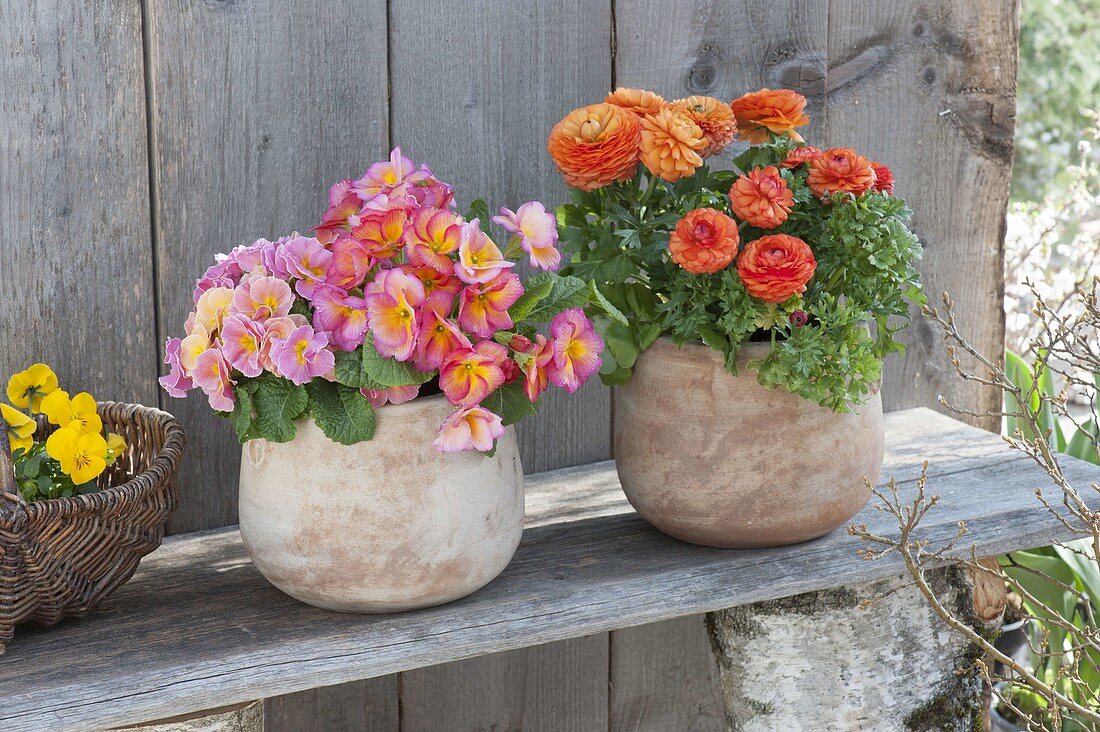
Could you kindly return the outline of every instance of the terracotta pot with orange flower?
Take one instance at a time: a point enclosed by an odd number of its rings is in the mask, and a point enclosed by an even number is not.
[[[792,91],[762,89],[728,103],[702,95],[668,102],[651,91],[620,88],[599,103],[573,111],[551,131],[547,150],[575,192],[557,216],[570,274],[590,281],[603,308],[589,311],[607,346],[600,375],[605,382],[620,387],[615,400],[615,455],[623,489],[640,514],[662,531],[688,541],[727,548],[777,545],[813,539],[846,522],[870,497],[865,480],[877,480],[883,456],[882,410],[879,392],[884,357],[902,349],[896,333],[908,324],[910,306],[925,302],[915,265],[922,247],[907,226],[910,211],[893,193],[894,178],[889,168],[849,148],[820,150],[806,144],[798,130],[808,124],[804,97]],[[726,155],[720,167],[709,162]]]

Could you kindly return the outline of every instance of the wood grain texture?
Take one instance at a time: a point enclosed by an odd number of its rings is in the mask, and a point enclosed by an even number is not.
[[[416,160],[426,162],[441,178],[455,184],[460,210],[475,198],[484,198],[494,212],[501,206],[515,207],[526,200],[540,200],[551,208],[566,200],[566,189],[545,150],[545,138],[554,123],[584,99],[600,99],[611,86],[610,0],[523,0],[464,3],[391,0],[390,13],[393,140]],[[606,726],[607,634],[408,673],[402,682],[403,729],[587,729]],[[601,460],[610,456],[611,414],[610,390],[595,379],[573,396],[556,389],[544,396],[538,414],[517,425],[523,464],[528,473]],[[425,61],[424,48],[434,49],[429,63]]]
[[[402,732],[434,732],[438,730],[522,730],[526,732],[556,732],[560,730],[606,730],[608,725],[608,633],[593,635],[401,673]]]
[[[831,0],[828,27],[829,49],[827,146],[850,146],[892,167],[897,180],[896,191],[914,210],[913,228],[926,248],[921,274],[930,300],[936,306],[943,291],[949,291],[957,303],[961,329],[984,354],[999,354],[1003,347],[1003,240],[1013,146],[1019,4],[1013,0],[878,2],[871,0]],[[888,361],[884,382],[884,405],[889,409],[936,405],[939,393],[978,409],[995,409],[999,394],[957,378],[947,359],[939,329],[921,318],[903,334],[909,351]],[[982,427],[997,430],[996,420],[980,420]]]
[[[0,723],[6,732],[62,727],[78,730],[139,721],[371,677],[840,586],[871,582],[899,574],[902,566],[892,557],[869,563],[856,555],[859,542],[841,531],[802,545],[763,550],[728,551],[683,544],[658,533],[625,508],[618,514],[587,517],[578,511],[566,519],[530,527],[511,565],[497,580],[472,596],[445,606],[397,615],[360,616],[329,613],[295,602],[266,583],[248,562],[236,530],[230,528],[169,539],[93,617],[22,634],[8,650],[0,670]],[[1048,478],[1027,459],[1011,454],[997,437],[924,409],[891,413],[887,421],[889,456],[885,474],[898,477],[903,491],[912,490],[923,454],[931,460],[929,490],[942,496],[939,506],[924,519],[924,537],[934,543],[954,536],[959,519],[968,521],[968,537],[979,557],[1066,539],[1065,528],[1038,505],[1032,492]],[[568,481],[618,490],[606,464],[569,472]],[[549,493],[552,506],[562,478],[554,473],[530,479],[533,509]],[[1079,485],[1100,481],[1100,467],[1065,459],[1067,479]],[[894,532],[893,520],[869,505],[857,518],[876,532]],[[596,498],[597,515],[606,511],[607,502]],[[578,488],[577,495],[595,494],[593,489]]]
[[[390,675],[334,686],[327,686],[266,699],[266,721],[265,732],[301,732],[306,729],[328,732],[391,732],[399,729],[398,675]]]
[[[704,624],[704,616],[693,615],[685,617],[611,632],[610,729],[614,732],[664,732],[668,730],[681,730],[685,732],[721,732],[725,730],[723,699],[718,668]]]
[[[392,137],[414,160],[426,162],[443,179],[456,185],[460,210],[475,198],[485,198],[493,212],[501,206],[515,207],[526,200],[540,200],[550,208],[564,202],[567,190],[545,150],[546,135],[559,119],[585,99],[602,99],[610,87],[610,0],[522,0],[464,3],[393,0],[390,8]],[[538,415],[517,425],[525,471],[534,472],[605,459],[610,456],[610,392],[595,379],[577,394],[552,393],[545,396]]]
[[[824,91],[827,53],[825,29],[828,24],[828,0],[694,0],[688,3],[671,3],[660,0],[617,0],[615,5],[616,51],[615,63],[616,85],[648,88],[670,99],[696,94],[712,96],[727,101],[762,87],[795,89],[807,97],[811,124],[805,135],[812,140],[824,130]],[[718,159],[729,158],[729,152]]]
[[[39,360],[51,364],[69,392],[88,390],[101,399],[157,404],[155,322],[153,303],[144,86],[141,47],[141,14],[138,2],[45,1],[0,3],[0,198],[0,331],[6,335],[0,354],[0,385],[13,373]]]
[[[248,0],[193,2],[186,0],[149,0],[147,9],[148,69],[151,91],[152,148],[160,321],[164,335],[181,335],[196,278],[212,263],[214,254],[261,237],[270,238],[315,226],[326,204],[327,186],[338,179],[360,175],[368,164],[388,154],[386,11],[384,0],[271,3]],[[190,451],[181,474],[181,505],[171,526],[177,532],[235,523],[240,450],[226,422],[212,414],[201,393],[182,401],[162,396],[162,406],[179,417],[190,437]]]

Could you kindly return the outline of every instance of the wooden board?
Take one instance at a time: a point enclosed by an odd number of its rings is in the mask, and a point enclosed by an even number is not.
[[[853,147],[892,167],[897,180],[896,191],[915,210],[913,225],[926,250],[922,273],[929,299],[937,306],[942,292],[948,290],[957,303],[960,327],[983,353],[997,355],[1003,348],[1003,240],[1013,147],[1019,4],[1013,0],[882,2],[874,0],[831,0],[828,29],[829,49],[827,145]],[[939,329],[921,318],[903,335],[910,348],[904,356],[889,360],[883,392],[886,409],[936,405],[940,393],[974,408],[997,408],[1000,393],[958,379],[947,359]],[[980,420],[986,429],[997,430],[997,420]]]
[[[429,3],[395,0],[390,5],[392,139],[417,161],[424,161],[443,179],[455,184],[461,211],[475,198],[484,198],[493,212],[503,205],[514,209],[526,200],[540,200],[550,208],[564,202],[567,191],[545,150],[545,138],[555,122],[586,99],[601,99],[611,86],[610,0],[517,0],[470,3]],[[402,680],[403,729],[588,729],[606,726],[607,634],[405,674]],[[594,379],[575,395],[554,390],[543,398],[538,415],[517,425],[524,470],[529,473],[609,458],[611,440],[611,391]]]
[[[398,696],[398,674],[390,675],[334,686],[326,686],[267,699],[265,706],[266,715],[264,732],[301,732],[306,729],[327,732],[388,732],[399,729],[400,715]]]
[[[901,563],[891,558],[869,563],[857,557],[858,541],[841,531],[802,545],[763,550],[717,550],[685,544],[659,534],[607,493],[619,490],[607,464],[531,477],[532,517],[546,504],[548,515],[533,521],[512,563],[496,581],[470,597],[442,607],[396,615],[360,616],[324,612],[293,601],[268,585],[250,565],[234,528],[171,539],[145,561],[136,576],[91,618],[44,630],[21,629],[0,664],[0,721],[7,732],[63,727],[79,729],[158,718],[269,695],[293,692],[660,621],[832,587],[869,582],[897,574]],[[1033,488],[1047,483],[1046,475],[1026,459],[1009,452],[997,437],[923,409],[889,414],[887,473],[913,486],[922,456],[931,460],[929,490],[943,496],[940,505],[926,517],[924,536],[934,542],[954,535],[959,520],[966,520],[977,555],[996,554],[1066,538],[1064,528],[1035,502]],[[1100,468],[1067,459],[1065,472],[1077,486],[1100,480]],[[890,518],[869,506],[857,517],[877,532],[891,532]],[[576,507],[562,516],[560,494],[570,485]]]
[[[689,730],[693,732],[725,732],[726,726],[719,673],[702,614],[690,616],[611,632],[610,707],[612,732],[664,732],[668,730]]]
[[[181,334],[196,278],[212,263],[214,253],[264,237],[269,238],[314,226],[325,208],[327,186],[339,179],[360,175],[368,164],[388,154],[388,130],[385,2],[336,0],[320,3],[273,3],[245,0],[230,2],[191,2],[187,0],[149,0],[147,18],[158,301],[162,336]],[[200,392],[183,401],[162,396],[162,406],[180,417],[191,440],[181,475],[181,504],[171,526],[177,532],[235,523],[240,450],[227,424],[212,414]]]
[[[0,3],[0,208],[0,331],[5,337],[0,353],[0,385],[6,384],[9,375],[39,360],[51,364],[69,392],[88,390],[98,398],[156,404],[156,352],[149,214],[145,108],[141,45],[141,14],[138,2],[104,3],[91,0]]]
[[[521,730],[528,732],[571,730],[607,730],[608,723],[608,633],[597,634],[401,673],[402,732],[435,732],[439,730]]]
[[[550,207],[564,202],[567,190],[545,150],[545,138],[556,121],[586,100],[602,99],[611,85],[609,0],[521,0],[468,3],[425,3],[411,0],[394,0],[390,5],[392,139],[417,161],[426,162],[442,179],[455,183],[462,211],[473,198],[484,198],[494,212],[501,206],[515,207],[526,200],[540,200]],[[522,459],[528,473],[605,459],[610,456],[610,393],[595,379],[577,394],[548,393],[537,416],[518,425]]]

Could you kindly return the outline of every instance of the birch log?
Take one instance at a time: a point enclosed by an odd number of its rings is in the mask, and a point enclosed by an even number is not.
[[[948,629],[905,576],[859,586],[811,593],[707,614],[707,627],[720,672],[727,729],[742,732],[782,730],[861,730],[923,732],[966,731],[983,728],[987,705],[972,646]],[[990,617],[998,602],[1003,612],[1003,599],[985,592],[975,593],[968,575],[953,567],[927,574],[930,582],[945,605],[985,632],[999,626],[999,612],[991,625],[978,620]],[[879,597],[869,608],[860,609],[860,601]]]
[[[265,732],[264,700],[259,700],[244,704],[167,719],[150,722],[135,726],[120,728],[114,732]]]

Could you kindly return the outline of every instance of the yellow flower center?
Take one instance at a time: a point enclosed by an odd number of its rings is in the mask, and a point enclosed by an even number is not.
[[[305,365],[306,361],[304,354],[310,343],[309,339],[300,339],[295,346],[295,355],[299,365]]]
[[[76,452],[73,459],[74,465],[76,469],[82,469],[88,467],[92,462],[90,453],[86,450]]]

